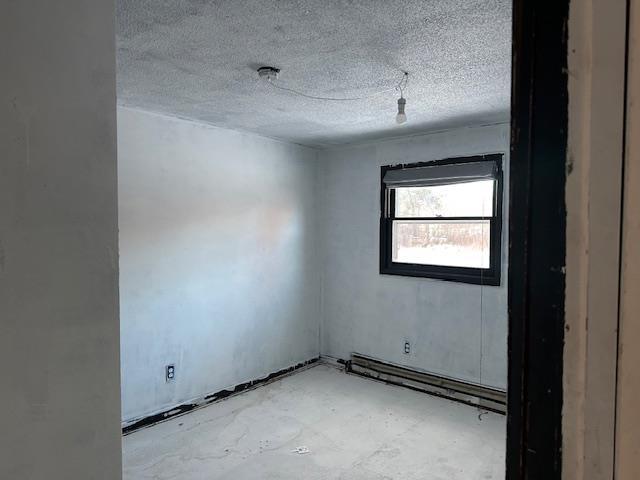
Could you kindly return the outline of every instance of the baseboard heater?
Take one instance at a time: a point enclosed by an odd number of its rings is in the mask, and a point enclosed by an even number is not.
[[[457,380],[428,373],[389,363],[359,354],[353,353],[350,360],[345,363],[345,369],[349,372],[383,381],[390,384],[399,385],[481,408],[499,413],[506,413],[506,392],[488,387]]]

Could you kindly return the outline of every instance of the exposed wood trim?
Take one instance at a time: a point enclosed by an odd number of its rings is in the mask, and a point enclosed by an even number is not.
[[[549,2],[535,2],[516,0],[514,4],[513,31],[512,137],[510,175],[509,294],[509,368],[507,434],[507,480],[536,479],[557,480],[561,478],[562,431],[561,426],[565,271],[565,195],[567,131],[567,42],[568,0]]]
[[[640,0],[630,0],[628,14],[629,31],[628,36],[626,117],[626,134],[623,209],[621,273],[619,349],[617,395],[615,470],[615,478],[619,480],[636,479],[640,478],[640,417],[637,410],[640,403],[640,350],[637,343],[640,338],[640,165]]]
[[[615,425],[615,376],[617,356],[617,341],[621,196],[624,132],[625,35],[626,15],[625,0],[579,0],[571,2],[569,30],[569,127],[567,197],[567,273],[564,372],[563,439],[563,480],[611,480],[613,476]]]

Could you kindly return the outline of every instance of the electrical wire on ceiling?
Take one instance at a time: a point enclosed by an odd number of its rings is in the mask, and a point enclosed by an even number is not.
[[[280,85],[274,82],[277,77],[277,73],[280,70],[272,69],[276,71],[276,75],[266,75],[267,82],[274,88],[295,94],[302,97],[315,100],[330,101],[354,101],[370,99],[393,90],[400,91],[402,97],[403,92],[406,88],[408,81],[408,72],[402,72],[402,77],[396,85],[365,96],[353,97],[327,97],[308,94],[298,90]]]
[[[400,97],[397,102],[398,104],[398,109],[395,121],[399,124],[405,123],[407,119],[405,112],[406,100],[404,97],[404,92],[407,88],[409,73],[402,70],[402,77],[396,85],[365,96],[351,97],[329,97],[312,95],[298,90],[281,85],[275,82],[278,78],[280,70],[274,67],[263,66],[257,70],[259,77],[267,81],[273,88],[297,95],[298,96],[314,100],[342,102],[356,101],[370,99],[393,90],[400,91]]]

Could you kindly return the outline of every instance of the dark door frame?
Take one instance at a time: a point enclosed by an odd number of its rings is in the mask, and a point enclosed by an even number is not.
[[[562,390],[564,319],[566,227],[565,193],[568,107],[567,74],[567,35],[569,0],[541,1],[513,0],[513,58],[510,187],[509,260],[509,330],[508,353],[509,361],[507,435],[507,480],[557,480],[561,478],[562,420]]]

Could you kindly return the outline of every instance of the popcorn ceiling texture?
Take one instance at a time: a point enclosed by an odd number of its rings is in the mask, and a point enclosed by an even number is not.
[[[457,0],[281,0],[117,0],[118,94],[120,104],[313,146],[329,146],[465,126],[501,122],[509,119],[511,52],[511,2],[507,0],[483,1]],[[395,123],[397,92],[391,91],[371,99],[348,102],[330,102],[307,99],[274,88],[259,80],[255,71],[262,64],[282,68],[278,84],[314,95],[340,97],[364,96],[396,85],[405,69],[411,74],[406,92],[408,123],[400,126]]]

